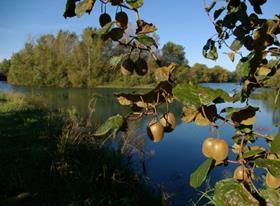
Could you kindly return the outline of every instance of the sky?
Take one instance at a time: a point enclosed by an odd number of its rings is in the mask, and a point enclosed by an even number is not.
[[[90,15],[85,15],[80,18],[77,17],[64,19],[62,15],[64,10],[66,0],[0,0],[0,62],[5,58],[10,58],[12,54],[18,51],[24,47],[24,43],[43,34],[51,33],[55,34],[61,29],[81,34],[82,30],[87,27],[99,27],[98,19],[101,11],[99,2],[95,7]],[[147,22],[150,22],[156,25],[158,29],[157,33],[160,38],[160,48],[168,41],[170,41],[184,46],[187,58],[190,65],[197,63],[205,64],[210,67],[216,65],[220,65],[231,71],[235,69],[236,61],[233,64],[224,53],[226,50],[219,51],[219,59],[215,61],[205,59],[202,55],[202,48],[205,43],[215,32],[213,27],[204,11],[204,5],[203,0],[182,0],[178,1],[164,0],[144,0],[144,6],[139,10],[141,18]],[[280,0],[268,0],[268,2],[263,8],[264,17],[273,18],[272,14],[280,14]],[[116,11],[108,9],[113,17]],[[130,15],[131,22],[135,21],[134,16]]]

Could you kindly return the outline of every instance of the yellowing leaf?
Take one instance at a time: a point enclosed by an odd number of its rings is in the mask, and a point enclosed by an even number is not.
[[[253,125],[256,121],[256,115],[253,116],[241,121],[240,124],[245,125]]]
[[[196,107],[192,106],[188,107],[183,107],[183,115],[182,120],[187,123],[188,123],[192,122],[195,118],[196,116],[199,112]]]
[[[155,72],[154,71],[156,81],[161,82],[161,81],[165,81],[169,80],[170,76],[172,73],[176,68],[176,64],[172,63],[170,65],[166,67],[166,66],[156,69]]]
[[[198,113],[195,119],[195,124],[199,125],[200,126],[205,126],[210,124],[211,122],[206,118],[201,114],[203,113]]]
[[[126,0],[126,1],[133,9],[137,9],[141,7],[143,4],[143,0]]]
[[[254,124],[256,120],[256,111],[258,111],[258,108],[255,108],[251,106],[250,106],[243,108],[239,109],[235,109],[237,110],[231,114],[231,118],[233,122],[248,126]]]
[[[148,23],[142,20],[138,20],[137,23],[138,29],[137,27],[136,34],[145,34],[154,32],[158,29],[155,27],[156,26],[150,23]]]
[[[267,76],[271,71],[271,69],[266,66],[262,66],[258,68],[257,71],[257,75],[260,76]]]
[[[120,104],[130,106],[135,106],[141,108],[153,108],[158,105],[164,102],[166,102],[166,100],[170,102],[172,98],[171,99],[172,93],[172,86],[168,81],[164,81],[159,83],[156,88],[144,94],[129,94],[123,93],[115,94]]]
[[[92,11],[94,4],[96,0],[84,0],[80,2],[79,2],[76,7],[75,12],[78,17],[82,16],[83,14],[87,12],[88,13],[90,13]]]
[[[229,58],[233,63],[235,59],[235,52],[230,52],[227,54]]]

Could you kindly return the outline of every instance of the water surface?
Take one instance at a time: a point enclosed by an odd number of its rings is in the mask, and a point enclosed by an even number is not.
[[[173,132],[165,134],[163,141],[156,144],[149,140],[146,134],[146,129],[147,119],[138,122],[137,135],[141,134],[145,142],[143,150],[147,154],[153,154],[149,157],[146,156],[145,163],[147,176],[153,184],[161,184],[163,188],[172,194],[171,198],[175,205],[190,205],[187,200],[197,198],[197,191],[192,188],[188,185],[189,180],[189,176],[205,159],[201,152],[201,145],[205,137],[212,136],[208,126],[200,127],[193,124],[186,124],[181,121],[181,113],[182,105],[176,102],[170,106],[170,110],[176,115],[177,127]],[[51,108],[75,109],[80,115],[88,115],[88,103],[93,98],[97,99],[96,110],[94,117],[95,121],[99,122],[103,122],[109,117],[116,114],[128,114],[131,108],[120,106],[112,94],[118,92],[139,92],[139,89],[118,89],[108,88],[86,89],[33,88],[13,86],[0,81],[0,91],[27,93],[34,95],[44,97],[49,104]],[[260,108],[260,112],[257,113],[257,121],[254,127],[264,133],[277,133],[277,128],[273,125],[280,121],[280,111],[279,106],[275,105],[269,98],[258,99],[250,100],[250,103]],[[232,170],[235,166],[230,166],[226,167],[222,166],[214,169],[211,173],[210,184],[219,179],[232,176]],[[239,90],[239,85],[233,84],[212,84],[202,84],[206,86],[223,89],[232,95],[235,90]],[[221,137],[227,140],[231,145],[234,132],[235,130],[225,124],[221,129]],[[142,164],[136,164],[135,167],[142,172]],[[167,108],[163,105],[159,111],[161,114]],[[218,107],[219,109],[225,106],[230,106],[233,104],[223,104]],[[246,105],[238,103],[234,106],[244,106]],[[261,145],[266,146],[265,142],[261,140]]]

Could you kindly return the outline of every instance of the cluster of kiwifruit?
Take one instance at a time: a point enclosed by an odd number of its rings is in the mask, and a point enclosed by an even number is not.
[[[222,139],[218,138],[216,139],[213,137],[208,137],[203,143],[202,148],[202,152],[206,157],[211,158],[212,158],[218,162],[224,161],[227,158],[228,154],[228,145],[226,141]]]
[[[125,12],[121,11],[119,12],[117,12],[115,16],[115,19],[118,26],[123,29],[126,29],[128,24],[128,16]],[[106,12],[102,14],[101,14],[99,18],[99,22],[101,27],[103,27],[107,24],[111,22],[112,22],[111,16],[107,13]]]
[[[147,74],[148,70],[148,66],[146,60],[140,57],[134,62],[131,58],[128,58],[124,60],[121,66],[121,73],[126,76],[129,75],[133,74],[134,70],[138,75],[142,76],[146,74]]]
[[[119,40],[123,37],[124,31],[127,27],[128,23],[128,17],[126,13],[122,11],[116,13],[115,19],[118,27],[112,28],[108,33],[103,35],[102,38],[105,41],[110,38],[114,41],[118,41]],[[99,18],[99,22],[101,26],[102,27],[103,27],[109,23],[112,22],[111,16],[107,13],[106,12],[102,14],[101,14]]]
[[[246,167],[242,165],[242,166],[237,167],[234,172],[234,179],[238,180],[239,181],[246,181],[246,182],[250,180],[251,174],[250,170],[246,168]],[[274,176],[269,172],[268,171],[265,177],[265,182],[267,186],[271,188],[276,189],[280,187],[280,178]]]
[[[150,138],[153,142],[159,142],[163,139],[164,135],[164,132],[170,132],[174,130],[176,126],[176,120],[174,114],[170,112],[167,112],[160,117],[159,121],[154,119],[155,120],[150,121],[147,127],[147,133]]]

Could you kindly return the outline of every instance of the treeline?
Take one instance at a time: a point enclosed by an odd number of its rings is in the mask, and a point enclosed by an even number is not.
[[[229,82],[236,82],[238,81],[237,76],[235,72],[231,72],[225,69],[220,66],[215,66],[212,68],[208,68],[206,65],[197,63],[187,70],[183,67],[179,67],[176,73],[176,78],[178,82],[184,82],[184,81],[196,83],[208,83],[212,82],[216,83]]]
[[[71,32],[59,31],[57,35],[49,34],[43,35],[32,41],[27,42],[22,50],[16,53],[8,60],[5,59],[0,65],[0,73],[8,77],[8,82],[17,85],[40,86],[73,87],[93,87],[97,85],[118,85],[125,86],[148,85],[155,84],[153,72],[158,66],[151,56],[144,54],[140,54],[146,59],[149,69],[148,74],[142,77],[135,74],[131,76],[123,76],[118,67],[112,67],[110,60],[112,56],[118,56],[127,52],[127,47],[120,45],[115,45],[110,41],[104,42],[95,35],[95,29],[90,28],[86,28],[80,37],[76,34]],[[161,61],[165,64],[172,62],[178,63],[178,68],[175,74],[177,81],[208,82],[228,82],[236,80],[236,76],[232,73],[219,66],[209,69],[206,65],[196,64],[190,68],[188,65],[183,46],[169,42],[164,45],[160,51],[157,51]],[[132,57],[135,61],[140,55],[132,55]]]

